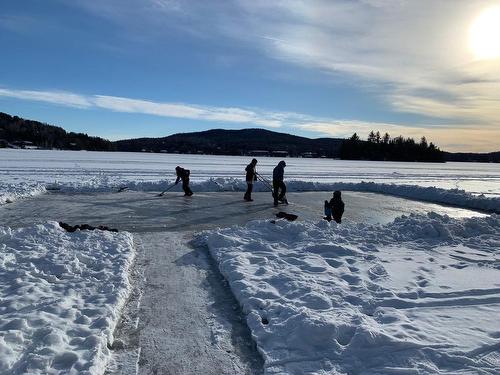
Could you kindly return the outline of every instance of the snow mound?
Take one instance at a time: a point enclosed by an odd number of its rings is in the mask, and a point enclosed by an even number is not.
[[[436,203],[447,204],[470,209],[477,209],[500,214],[500,197],[493,196],[477,195],[458,189],[449,190],[435,187],[426,187],[414,185],[403,185],[369,182],[347,183],[326,183],[292,180],[287,182],[287,188],[289,192],[324,191],[332,191],[337,190],[367,192],[386,194]],[[11,192],[14,188],[7,188],[0,184],[0,204],[5,202],[8,196],[12,200],[19,197],[38,194],[46,189],[68,193],[119,192],[124,186],[130,190],[141,191],[163,191],[172,186],[174,180],[160,181],[124,181],[118,185],[106,176],[99,178],[79,181],[55,183],[45,186],[37,184],[25,186],[21,183],[15,188],[25,193],[16,195]],[[246,184],[244,180],[233,178],[212,178],[204,181],[195,181],[191,183],[193,192],[216,192],[227,191],[242,192],[246,190]],[[269,191],[268,187],[258,181],[254,187],[254,191],[259,192]],[[181,191],[181,184],[178,184],[168,191]]]
[[[102,374],[110,353],[107,345],[113,343],[113,331],[129,292],[128,271],[135,255],[131,233],[114,233],[97,230],[67,233],[54,222],[15,230],[0,226],[0,313],[1,317],[0,340],[0,373],[19,374],[66,374],[71,373]]]
[[[11,203],[19,199],[30,197],[45,193],[46,189],[45,185],[37,183],[4,184],[0,182],[0,205],[2,204]]]
[[[243,227],[234,227],[201,233],[199,240],[205,243],[242,307],[249,327],[265,362],[265,374],[403,374],[445,374],[468,373],[497,374],[500,363],[500,330],[498,323],[500,302],[500,215],[458,220],[432,213],[425,216],[404,216],[387,225],[346,224],[279,221],[275,222],[254,221]]]

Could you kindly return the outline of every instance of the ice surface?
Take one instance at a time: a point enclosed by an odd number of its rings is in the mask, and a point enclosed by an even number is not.
[[[499,217],[495,215],[456,219],[434,214],[401,217],[387,225],[350,221],[346,213],[346,222],[339,226],[333,223],[305,221],[298,223],[254,221],[245,226],[208,232],[202,236],[247,315],[247,322],[265,360],[267,373],[359,374],[417,373],[421,374],[496,373],[500,365],[500,330],[497,322],[500,311]],[[124,233],[86,232],[68,234],[52,223],[15,230],[0,228],[1,315],[0,372],[35,373],[102,372],[117,315],[128,290],[127,272],[133,256],[131,236]],[[176,164],[191,169],[194,192],[244,191],[243,171],[250,158],[242,157],[52,151],[0,150],[0,204],[52,190],[69,193],[117,191],[122,185],[137,191],[164,191],[173,181]],[[386,194],[500,213],[500,171],[497,165],[461,163],[442,164],[357,162],[316,159],[287,159],[286,179],[290,191],[330,191],[335,189]],[[101,203],[120,199],[124,205],[103,204],[107,214],[125,212],[146,222],[177,219],[181,228],[195,206],[183,199],[178,210],[165,198],[137,196],[132,192],[99,197]],[[192,200],[216,213],[208,216],[200,209],[204,223],[216,220],[224,207],[206,194],[205,200]],[[278,159],[260,157],[258,171],[268,177]],[[69,215],[84,216],[82,201],[48,213],[70,210]],[[151,209],[164,216],[159,200],[176,212],[172,218],[157,220]],[[255,202],[244,209],[264,210],[267,204]],[[265,186],[257,183],[254,190],[265,191]],[[71,195],[46,196],[69,199]],[[219,197],[232,204],[230,197]]]
[[[100,180],[105,178],[119,186],[122,181],[160,181],[166,179],[172,179],[175,166],[180,165],[191,170],[193,180],[202,181],[212,178],[244,178],[244,169],[252,157],[201,155],[161,154],[143,153],[69,151],[24,150],[0,149],[0,180],[13,183],[32,181],[47,184],[56,181]],[[457,188],[473,193],[495,194],[499,196],[500,169],[496,163],[423,163],[352,161],[325,159],[286,158],[287,164],[285,175],[286,179],[322,182],[356,182],[367,181],[425,186],[434,186],[447,189]],[[263,157],[258,160],[257,171],[269,177],[280,158]]]
[[[207,232],[200,237],[207,245],[247,316],[247,323],[264,358],[266,374],[298,373],[317,374],[408,374],[446,374],[469,373],[498,374],[500,363],[500,328],[498,324],[500,307],[500,215],[477,218],[455,219],[431,213],[425,216],[417,215],[404,216],[387,225],[347,224],[278,221],[274,223],[255,220],[243,227],[234,227]]]
[[[54,222],[15,230],[0,226],[0,373],[5,374],[102,374],[109,356],[108,344],[113,344],[112,334],[129,291],[128,270],[134,258],[134,250],[131,235],[125,232],[115,233],[96,230],[67,233]]]
[[[58,151],[20,150],[0,150],[0,177],[0,204],[52,190],[64,192],[104,192],[115,191],[124,186],[136,191],[161,191],[166,189],[174,182],[173,169],[179,164],[191,169],[194,192],[244,191],[246,187],[243,170],[248,158],[232,156],[186,155]],[[419,163],[401,163],[345,161],[320,159],[288,159],[286,170],[288,191],[330,191],[336,189],[390,194],[407,198],[454,205],[460,207],[500,213],[500,169],[494,164],[449,163],[443,164]],[[269,175],[278,158],[261,158],[258,167],[262,175]],[[259,182],[255,186],[255,191],[266,191],[267,187]],[[180,184],[171,191],[180,191]]]

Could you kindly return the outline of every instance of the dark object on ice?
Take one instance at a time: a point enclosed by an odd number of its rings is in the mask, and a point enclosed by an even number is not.
[[[122,192],[128,190],[128,187],[127,186],[123,186],[119,188],[117,192],[120,193],[118,192]]]
[[[333,193],[333,197],[329,202],[325,200],[324,208],[325,218],[323,219],[330,221],[332,220],[332,216],[337,223],[341,223],[341,219],[343,215],[345,206],[341,198],[341,192],[337,190]]]
[[[264,317],[261,319],[261,321],[263,325],[268,325],[269,323],[268,319]]]
[[[182,187],[185,193],[184,195],[187,196],[192,196],[193,194],[189,186],[189,184],[190,170],[182,168],[179,166],[175,167],[177,178],[174,184],[178,184],[181,179],[182,181]]]
[[[277,206],[280,201],[286,201],[286,186],[283,181],[284,179],[284,169],[286,165],[285,161],[281,160],[278,164],[273,171],[273,191],[274,205]]]
[[[64,229],[69,232],[74,232],[77,230],[101,230],[113,232],[118,232],[118,230],[117,229],[109,228],[110,227],[100,225],[96,227],[86,224],[72,226],[68,224],[63,222],[59,222],[60,227]]]
[[[275,217],[282,218],[283,218],[289,221],[295,221],[298,217],[297,215],[291,214],[281,211],[275,215],[277,216]]]
[[[246,173],[246,177],[247,189],[244,196],[244,200],[249,201],[253,201],[251,197],[254,182],[257,180],[257,175],[256,171],[257,159],[253,158],[255,159],[252,159],[251,163],[247,165],[245,169]]]

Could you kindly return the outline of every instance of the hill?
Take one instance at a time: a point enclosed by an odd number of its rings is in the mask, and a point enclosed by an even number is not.
[[[445,161],[468,162],[481,162],[500,163],[500,151],[496,152],[486,153],[453,153],[445,152]]]
[[[428,161],[491,162],[500,162],[500,152],[484,153],[453,153],[441,151],[431,143],[427,144],[423,137],[419,144],[412,139],[399,136],[391,139],[383,137],[378,140],[377,133],[371,132],[368,141],[360,140],[355,133],[350,139],[328,138],[314,139],[262,129],[253,129],[231,130],[215,129],[201,132],[181,133],[159,138],[143,138],[120,140],[115,142],[81,133],[68,132],[60,127],[25,119],[0,112],[0,147],[28,147],[52,149],[102,151],[156,152],[214,154],[224,155],[291,156],[320,157],[365,160]]]
[[[111,151],[115,149],[114,144],[110,141],[97,137],[93,137],[82,133],[66,132],[63,128],[31,120],[27,120],[19,117],[0,112],[0,147],[5,147],[9,146],[18,147],[32,147],[48,149],[82,150],[101,151]]]
[[[140,151],[163,152],[194,153],[235,155],[252,154],[267,154],[298,156],[302,155],[311,156],[339,157],[343,139],[326,138],[313,139],[261,129],[253,129],[231,130],[216,129],[200,132],[176,134],[161,138],[144,138],[124,140],[115,142],[118,151]]]

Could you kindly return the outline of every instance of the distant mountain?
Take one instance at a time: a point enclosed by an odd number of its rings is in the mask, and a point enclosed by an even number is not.
[[[51,149],[81,150],[104,151],[111,151],[115,149],[114,143],[98,137],[93,137],[80,133],[67,132],[62,128],[46,124],[36,121],[28,120],[15,116],[0,112],[0,147],[38,148]]]
[[[39,148],[73,150],[106,151],[153,152],[215,154],[226,155],[289,156],[319,157],[370,160],[415,160],[474,162],[500,162],[500,152],[484,153],[457,153],[443,152],[429,143],[427,153],[422,155],[422,144],[417,144],[410,138],[397,137],[384,144],[375,138],[367,141],[350,139],[328,138],[313,139],[261,129],[224,130],[220,129],[188,133],[181,133],[159,138],[143,138],[122,140],[113,142],[102,138],[89,136],[82,133],[66,132],[63,128],[14,116],[0,112],[0,147]]]
[[[231,130],[216,129],[200,132],[176,134],[161,138],[144,138],[115,141],[116,149],[120,151],[139,151],[162,152],[193,153],[231,155],[271,155],[310,156],[339,157],[343,139],[329,138],[310,139],[303,137],[261,129],[253,129]]]
[[[485,162],[500,163],[500,151],[496,152],[486,153],[453,153],[445,152],[445,161],[468,162]]]

